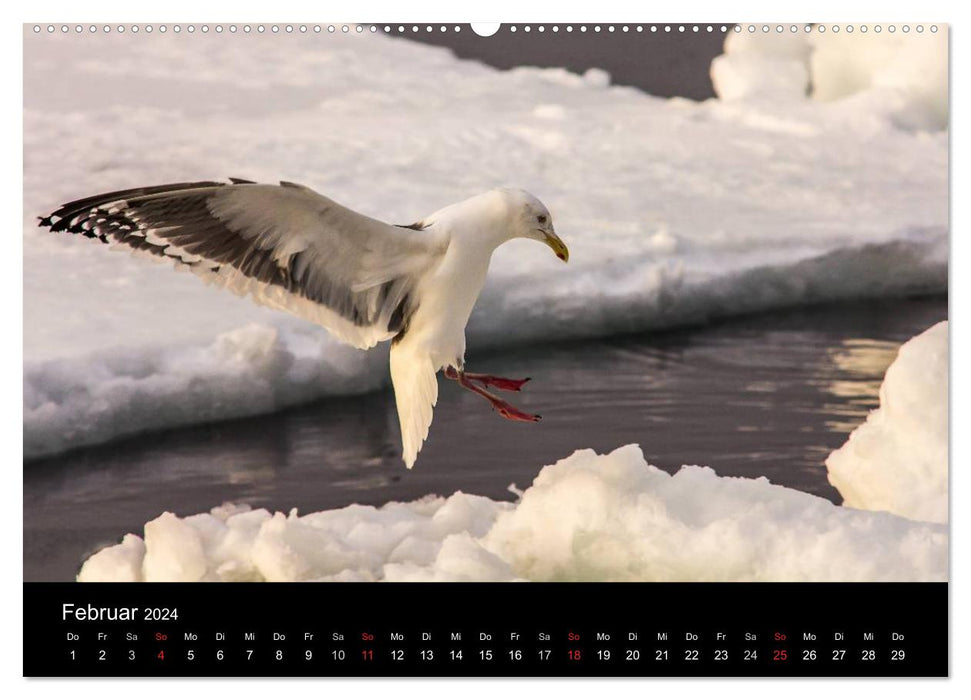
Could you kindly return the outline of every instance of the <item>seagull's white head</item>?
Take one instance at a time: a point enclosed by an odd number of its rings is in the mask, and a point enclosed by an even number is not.
[[[565,262],[569,260],[569,249],[554,231],[552,217],[546,206],[537,198],[525,190],[510,188],[497,188],[449,206],[425,218],[417,225],[421,228],[443,224],[450,228],[453,236],[457,235],[465,239],[468,244],[487,245],[489,254],[499,245],[516,238],[526,238],[539,241],[550,247],[559,259]]]
[[[542,242],[549,246],[560,260],[567,262],[569,258],[569,249],[554,231],[552,217],[546,206],[537,198],[525,190],[509,188],[501,188],[493,191],[502,200],[506,213],[507,221],[505,222],[507,239],[518,238],[528,238]]]

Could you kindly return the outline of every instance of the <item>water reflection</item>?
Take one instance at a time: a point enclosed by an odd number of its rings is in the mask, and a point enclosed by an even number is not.
[[[443,380],[431,436],[414,471],[401,466],[393,397],[387,392],[322,402],[279,414],[147,435],[24,465],[25,579],[69,579],[86,553],[140,527],[166,509],[189,515],[230,500],[285,511],[296,506],[301,512],[339,507],[354,502],[376,504],[459,490],[508,500],[508,484],[529,485],[539,468],[586,446],[602,452],[636,441],[651,463],[673,472],[683,464],[706,464],[724,476],[767,476],[771,481],[837,500],[839,495],[827,484],[823,460],[876,405],[880,381],[900,343],[947,316],[946,299],[928,299],[823,307],[745,318],[691,330],[525,348],[500,354],[469,356],[469,365],[477,370],[534,377],[516,404],[545,416],[540,424],[511,423],[494,417],[482,400]]]
[[[899,344],[884,340],[854,337],[846,339],[828,351],[819,368],[820,381],[816,384],[838,401],[825,404],[822,409],[834,417],[826,422],[827,429],[842,434],[850,432],[863,421],[874,405],[873,397],[877,396],[885,372],[896,356]]]

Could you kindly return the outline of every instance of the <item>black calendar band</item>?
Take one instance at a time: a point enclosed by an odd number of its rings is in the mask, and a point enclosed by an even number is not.
[[[24,583],[25,676],[652,676],[792,676],[815,677],[878,676],[932,677],[948,675],[948,586],[944,583],[780,583],[502,583],[141,584]]]

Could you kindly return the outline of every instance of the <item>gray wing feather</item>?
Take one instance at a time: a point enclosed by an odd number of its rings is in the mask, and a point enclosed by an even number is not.
[[[169,260],[212,283],[273,308],[283,309],[328,328],[344,341],[362,348],[392,337],[405,326],[414,305],[411,295],[418,277],[442,256],[448,241],[431,230],[414,230],[389,225],[351,210],[303,186],[287,183],[268,185],[233,180],[232,184],[213,182],[184,183],[109,193],[68,203],[39,223],[56,231],[68,231]]]

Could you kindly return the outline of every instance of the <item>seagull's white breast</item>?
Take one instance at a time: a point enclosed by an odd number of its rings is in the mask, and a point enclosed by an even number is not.
[[[481,246],[469,245],[467,241],[454,240],[439,265],[428,272],[417,287],[418,306],[402,341],[422,347],[430,356],[436,370],[449,365],[461,368],[464,362],[465,344],[465,329],[473,308],[485,282],[492,251]]]

